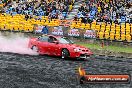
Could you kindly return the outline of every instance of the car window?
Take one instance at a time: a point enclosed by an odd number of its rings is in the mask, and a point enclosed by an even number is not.
[[[53,43],[53,41],[57,41],[57,39],[51,36],[49,36],[48,41],[48,42]]]
[[[48,41],[48,36],[45,36],[38,38],[39,41],[46,42]]]
[[[59,42],[63,44],[73,44],[73,40],[72,42],[70,39],[63,37],[59,38],[58,37]]]

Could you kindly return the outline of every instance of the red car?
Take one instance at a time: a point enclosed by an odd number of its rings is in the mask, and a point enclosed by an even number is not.
[[[58,36],[48,35],[44,35],[42,36],[38,37],[40,38],[31,38],[29,42],[29,48],[30,48],[35,51],[39,53],[40,54],[50,55],[55,56],[61,56],[61,58],[65,58],[65,59],[70,57],[71,58],[81,59],[85,59],[91,56],[92,55],[94,54],[89,50],[89,49],[79,45],[73,44],[73,42],[67,38],[65,37]]]

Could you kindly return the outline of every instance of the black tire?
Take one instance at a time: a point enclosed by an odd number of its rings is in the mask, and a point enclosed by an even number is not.
[[[36,52],[38,52],[38,47],[34,45],[34,47],[33,45],[31,49]]]
[[[69,51],[67,49],[63,49],[61,53],[62,54],[61,57],[63,59],[68,59],[70,56]]]

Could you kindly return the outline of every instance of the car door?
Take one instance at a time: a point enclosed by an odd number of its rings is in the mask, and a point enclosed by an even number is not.
[[[57,39],[55,37],[51,36],[49,36],[48,43],[49,41],[48,46],[48,51],[49,55],[53,55],[58,56],[58,52],[60,48],[59,49],[59,44],[58,44],[53,41],[57,41]]]
[[[47,51],[48,43],[48,36],[43,36],[44,37],[40,37],[38,40],[38,44],[40,53],[43,54],[48,54],[48,49]]]

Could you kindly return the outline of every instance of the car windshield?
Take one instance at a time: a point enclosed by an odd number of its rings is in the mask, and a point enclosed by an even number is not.
[[[58,37],[59,43],[66,44],[73,44],[73,40],[72,42],[70,39],[63,37],[59,38]]]

